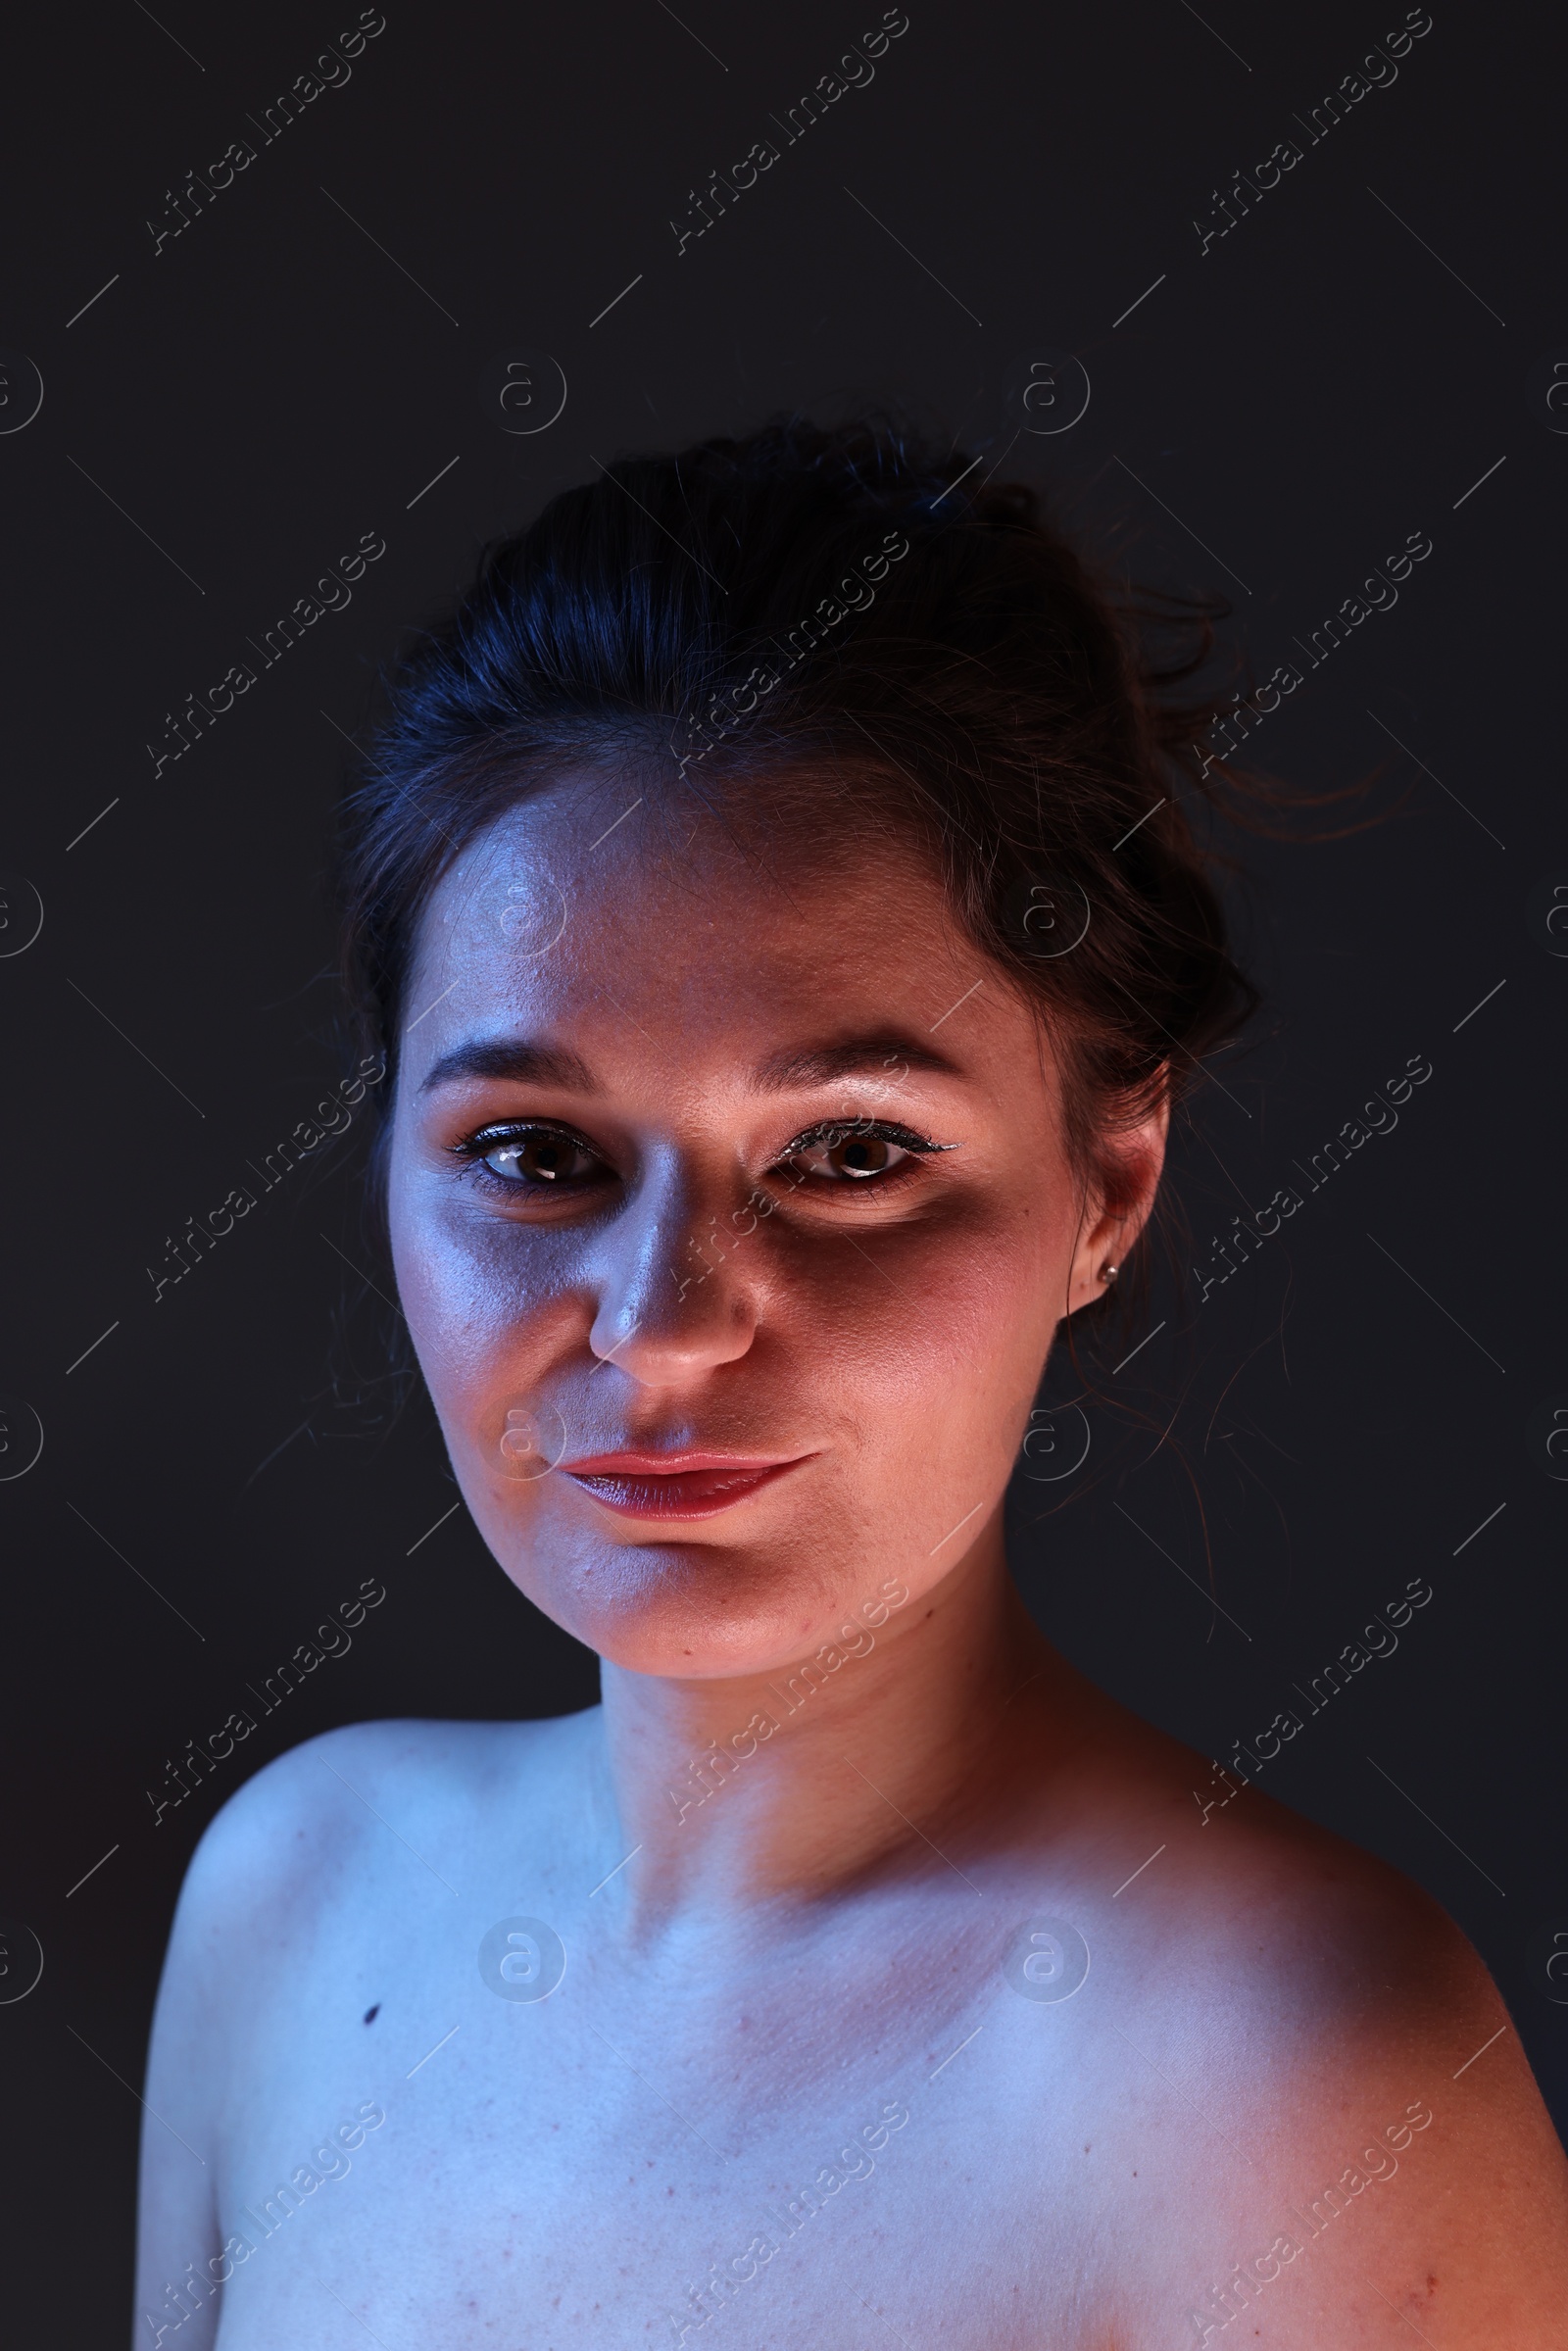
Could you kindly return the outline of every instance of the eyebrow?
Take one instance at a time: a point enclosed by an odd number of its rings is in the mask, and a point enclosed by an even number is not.
[[[458,1079],[475,1078],[547,1086],[574,1092],[597,1092],[597,1083],[585,1060],[568,1049],[548,1047],[516,1038],[471,1039],[450,1051],[436,1061],[421,1083],[421,1094]]]
[[[753,1081],[759,1091],[773,1093],[826,1084],[857,1075],[880,1073],[899,1063],[944,1075],[958,1075],[957,1064],[939,1052],[904,1036],[888,1035],[850,1040],[837,1044],[782,1051],[767,1057],[755,1069]]]
[[[945,1055],[905,1036],[887,1035],[855,1039],[829,1045],[784,1049],[765,1057],[753,1072],[753,1084],[760,1093],[781,1093],[824,1085],[858,1075],[878,1074],[898,1064],[948,1076],[958,1075],[956,1064]],[[582,1093],[598,1092],[598,1082],[588,1064],[573,1051],[513,1038],[467,1040],[439,1058],[422,1081],[421,1094],[465,1077],[530,1084]]]

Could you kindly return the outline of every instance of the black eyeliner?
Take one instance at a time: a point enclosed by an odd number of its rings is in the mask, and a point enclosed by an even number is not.
[[[805,1131],[791,1143],[780,1156],[785,1158],[831,1139],[835,1143],[858,1136],[891,1142],[900,1148],[920,1154],[932,1154],[957,1149],[957,1144],[940,1144],[920,1136],[910,1129],[892,1122],[869,1119],[853,1118],[825,1121]]]
[[[564,1124],[543,1119],[529,1119],[518,1121],[507,1121],[484,1127],[447,1147],[452,1155],[469,1159],[479,1158],[499,1144],[538,1134],[549,1134],[568,1140],[597,1157],[602,1156],[597,1148],[578,1132]]]

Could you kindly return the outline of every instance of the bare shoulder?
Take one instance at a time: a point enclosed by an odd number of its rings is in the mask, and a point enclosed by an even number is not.
[[[1499,2340],[1529,2351],[1568,2343],[1568,2167],[1500,1993],[1472,1944],[1442,1907],[1400,1872],[1158,1736],[1138,1743],[1105,1817],[1125,1845],[1130,1884],[1108,1873],[1097,1960],[1135,2105],[1165,2163],[1192,2279],[1181,2283],[1189,2339],[1207,2344],[1238,2320],[1236,2340],[1259,2330],[1290,2351],[1330,2340],[1355,2351],[1422,2334],[1441,2350]],[[1173,2289],[1162,2256],[1156,2301],[1165,2312]]]
[[[416,1915],[424,1890],[448,1899],[453,1874],[488,1847],[496,1809],[519,1788],[547,1788],[560,1777],[560,1757],[572,1741],[578,1717],[560,1722],[491,1723],[393,1720],[343,1727],[303,1742],[267,1764],[229,1799],[206,1830],[187,1871],[171,1938],[155,2024],[154,2063],[174,2048],[208,2057],[234,2053],[265,2021],[274,1987],[285,2000],[307,1968],[376,1932],[393,1903]]]
[[[345,1726],[291,1747],[254,1775],[216,1815],[197,1847],[187,1875],[176,1931],[242,1920],[264,1903],[281,1928],[302,1908],[314,1911],[384,1854],[387,1836],[416,1850],[420,1840],[447,1849],[481,1834],[490,1806],[520,1787],[549,1784],[582,1718],[538,1722],[480,1722],[394,1719]]]
[[[160,1985],[147,2072],[138,2235],[138,2303],[155,2315],[167,2279],[194,2260],[220,2258],[219,2191],[234,2161],[280,2115],[288,2131],[313,2127],[318,2086],[344,2069],[345,2033],[370,2005],[360,1984],[383,1952],[405,1952],[443,1906],[459,1917],[454,1888],[495,1843],[495,1821],[509,1794],[561,1782],[559,1758],[578,1737],[571,1724],[451,1723],[406,1720],[348,1727],[303,1742],[253,1775],[208,1826],[185,1876]],[[189,2351],[212,2351],[217,2304],[190,2317]]]

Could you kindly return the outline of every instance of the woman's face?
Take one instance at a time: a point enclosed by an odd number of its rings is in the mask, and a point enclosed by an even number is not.
[[[952,1571],[994,1516],[1019,1446],[1057,1319],[1102,1292],[1097,1269],[1127,1243],[1085,1207],[1065,1151],[1057,1071],[1031,1011],[951,921],[939,882],[914,854],[841,840],[835,862],[748,847],[704,814],[683,847],[649,809],[578,785],[514,809],[462,857],[425,909],[407,1004],[391,1142],[390,1219],[400,1295],[466,1500],[498,1560],[540,1608],[599,1653],[641,1673],[702,1677],[766,1671],[801,1656],[895,1576],[917,1597]],[[1152,1129],[1131,1140],[1153,1185],[1159,1141]]]

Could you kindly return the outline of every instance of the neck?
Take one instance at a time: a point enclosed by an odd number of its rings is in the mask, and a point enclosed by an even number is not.
[[[999,1512],[961,1562],[939,1585],[901,1607],[852,1651],[842,1642],[817,1647],[808,1659],[756,1674],[709,1680],[647,1676],[605,1661],[600,1738],[613,1818],[608,1837],[629,1860],[615,1874],[612,1905],[633,1940],[652,1935],[680,1916],[719,1925],[766,1903],[819,1900],[906,1851],[929,1858],[932,1848],[914,1824],[946,1817],[977,1780],[1000,1739],[1019,1727],[1011,1701],[1027,1690],[1032,1715],[1077,1680],[1030,1620],[1005,1569]]]

